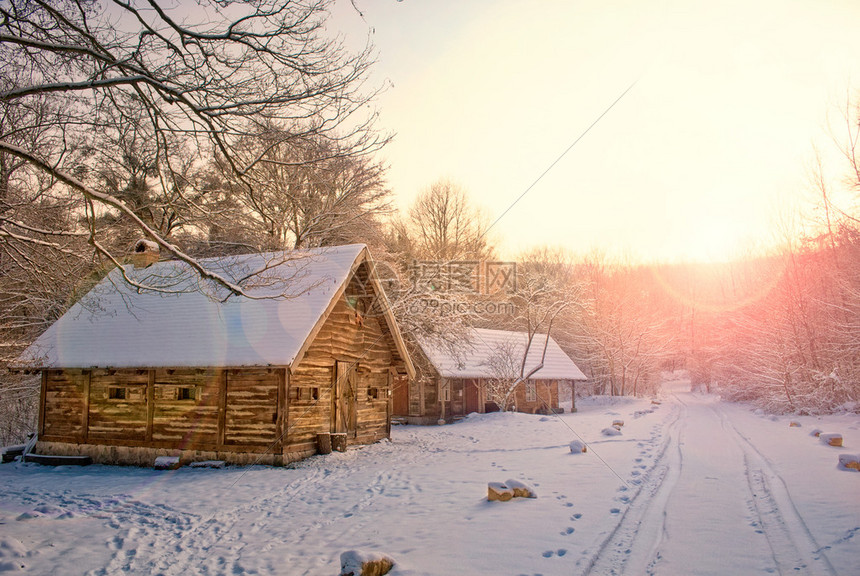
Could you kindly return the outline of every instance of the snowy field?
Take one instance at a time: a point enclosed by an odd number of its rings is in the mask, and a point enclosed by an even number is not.
[[[53,468],[19,463],[0,465],[0,570],[28,574],[230,574],[337,575],[340,553],[353,549],[385,553],[398,562],[392,574],[595,575],[860,574],[860,472],[837,468],[838,455],[860,453],[860,414],[823,417],[772,417],[755,413],[747,406],[723,403],[713,396],[692,394],[684,381],[665,384],[659,407],[644,399],[592,399],[580,403],[578,413],[552,417],[512,414],[474,415],[456,424],[439,427],[400,426],[392,429],[392,441],[310,459],[292,468],[257,467],[166,471],[102,466]],[[487,482],[521,479],[535,488],[539,498],[487,503]],[[830,447],[809,434],[814,428],[843,434],[845,448]],[[572,455],[568,444],[578,436],[587,442],[588,452]],[[616,418],[625,421],[619,436],[601,434]]]

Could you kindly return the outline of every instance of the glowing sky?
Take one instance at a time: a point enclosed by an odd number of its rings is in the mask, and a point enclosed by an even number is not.
[[[849,90],[860,91],[860,2],[850,0],[686,1],[355,0],[363,19],[347,0],[340,0],[331,25],[356,42],[369,33],[379,52],[373,80],[391,84],[378,102],[382,127],[397,134],[383,155],[390,165],[389,180],[400,206],[407,207],[419,191],[443,176],[457,182],[496,220],[633,82],[631,90],[492,230],[504,256],[540,244],[560,244],[580,253],[596,247],[613,254],[649,259],[723,258],[751,243],[770,242],[772,225],[807,193],[816,144],[832,177],[845,167],[834,155],[827,122],[837,129]]]

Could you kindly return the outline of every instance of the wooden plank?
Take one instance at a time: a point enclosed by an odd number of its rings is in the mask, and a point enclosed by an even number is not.
[[[285,430],[285,410],[287,390],[287,380],[286,369],[279,369],[277,374],[278,378],[277,405],[277,420],[275,433],[276,439],[276,444],[275,449],[279,454],[283,450]]]
[[[147,415],[146,413],[146,441],[152,441],[153,437],[154,416],[155,410],[155,390],[156,372],[153,368],[149,370],[146,394]]]
[[[41,382],[40,401],[39,416],[38,429],[40,437],[45,435],[45,414],[47,390],[47,370],[41,370]]]
[[[83,407],[81,416],[82,420],[81,441],[86,444],[89,431],[89,419],[90,397],[90,393],[92,377],[92,371],[87,371],[84,376],[83,386]]]
[[[82,412],[83,400],[82,396],[83,388],[83,372],[77,371],[49,370],[46,376],[46,385],[44,405],[44,435],[51,435],[74,438],[75,442],[80,442],[81,436]]]
[[[29,453],[24,456],[24,461],[43,465],[58,466],[65,466],[70,465],[85,466],[92,464],[92,458],[89,456],[71,455],[73,456],[62,456],[44,455]]]
[[[218,436],[217,445],[219,449],[225,446],[226,434],[227,390],[227,384],[228,370],[223,370],[219,384],[218,407],[219,405],[218,420]]]

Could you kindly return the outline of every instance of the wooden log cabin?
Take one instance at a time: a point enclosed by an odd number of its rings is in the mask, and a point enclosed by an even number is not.
[[[120,269],[113,271],[44,333],[23,355],[21,363],[42,372],[37,453],[56,455],[89,455],[95,462],[151,466],[157,456],[180,456],[182,461],[219,460],[239,464],[259,463],[279,465],[316,453],[318,434],[345,433],[349,443],[368,444],[389,437],[392,383],[415,375],[412,363],[374,273],[372,261],[365,245],[351,245],[298,252],[244,256],[205,260],[205,265],[235,280],[264,269],[244,286],[251,297],[234,296],[204,283],[181,262],[161,261],[141,269],[127,264],[123,271],[135,281],[164,291],[138,290],[122,280]]]
[[[511,368],[518,374],[528,340],[528,334],[524,332],[484,329],[472,329],[466,346],[449,347],[439,342],[420,341],[412,352],[418,375],[394,390],[394,415],[416,423],[434,423],[441,420],[450,421],[474,412],[483,413],[498,410],[489,393],[490,384]],[[514,389],[511,401],[514,410],[529,413],[547,413],[560,410],[559,396],[560,386],[570,386],[571,397],[575,398],[575,382],[587,379],[573,361],[559,346],[553,338],[549,338],[543,367],[527,381],[519,383]],[[526,373],[540,364],[547,335],[536,334],[529,349],[526,364]]]

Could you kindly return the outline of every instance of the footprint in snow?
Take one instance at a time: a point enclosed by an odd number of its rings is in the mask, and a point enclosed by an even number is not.
[[[582,514],[580,513],[576,513],[571,516],[571,520],[577,520],[581,518],[582,516]]]
[[[569,535],[571,534],[576,530],[572,527],[567,527],[562,533],[561,531],[561,535]]]
[[[618,508],[611,508],[610,511],[611,514],[618,514],[620,511],[620,509]]]

